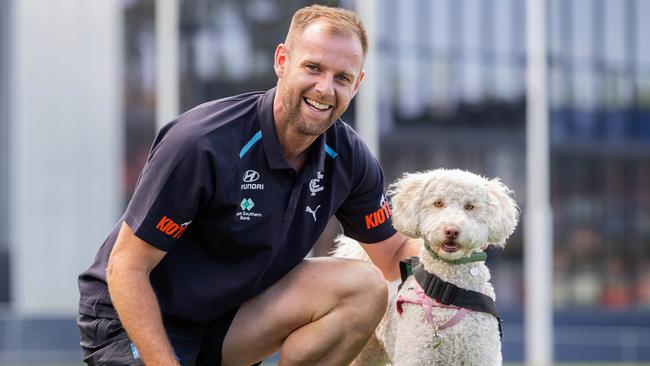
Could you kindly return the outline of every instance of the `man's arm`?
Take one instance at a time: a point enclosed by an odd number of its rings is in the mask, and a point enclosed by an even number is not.
[[[179,365],[165,331],[158,302],[150,282],[149,276],[154,267],[162,260],[166,253],[150,245],[136,236],[127,224],[123,223],[108,263],[107,274],[107,279],[109,291],[113,304],[130,339],[134,342],[144,362],[148,365]]]
[[[381,242],[370,244],[360,243],[372,261],[382,272],[385,278],[389,281],[393,281],[400,278],[399,261],[412,256],[417,256],[423,244],[422,239],[412,239],[398,232],[389,238]]]

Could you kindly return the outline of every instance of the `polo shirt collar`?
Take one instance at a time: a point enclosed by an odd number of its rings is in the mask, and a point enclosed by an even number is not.
[[[262,95],[259,116],[262,135],[262,142],[270,169],[293,169],[284,156],[279,142],[277,137],[273,112],[273,104],[276,88],[272,88]],[[326,157],[325,144],[325,133],[320,135],[309,148],[309,156],[302,173],[309,171],[313,173],[324,170],[324,161]]]

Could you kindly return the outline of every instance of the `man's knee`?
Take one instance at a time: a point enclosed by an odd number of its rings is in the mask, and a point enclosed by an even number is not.
[[[369,262],[353,261],[349,266],[349,268],[345,276],[341,278],[341,282],[346,284],[346,298],[352,306],[358,307],[365,312],[369,312],[381,318],[386,310],[388,295],[387,283],[379,269]]]

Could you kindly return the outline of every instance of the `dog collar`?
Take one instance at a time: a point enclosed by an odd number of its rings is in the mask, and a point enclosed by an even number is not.
[[[448,264],[455,265],[465,264],[475,262],[482,262],[487,259],[487,255],[485,252],[479,251],[472,252],[470,256],[468,256],[452,260],[447,259],[440,256],[432,249],[428,241],[425,238],[424,245],[426,249],[433,258],[440,261],[444,262]]]

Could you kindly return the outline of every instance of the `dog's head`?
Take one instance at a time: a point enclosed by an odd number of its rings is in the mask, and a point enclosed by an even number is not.
[[[457,170],[439,169],[425,172],[406,174],[399,180],[390,186],[389,192],[392,197],[393,215],[393,222],[396,229],[408,236],[415,238],[421,237],[430,243],[432,249],[443,258],[456,259],[469,255],[473,252],[491,245],[502,247],[509,236],[513,233],[518,221],[518,208],[511,196],[512,191],[497,178],[490,180],[467,171]]]

